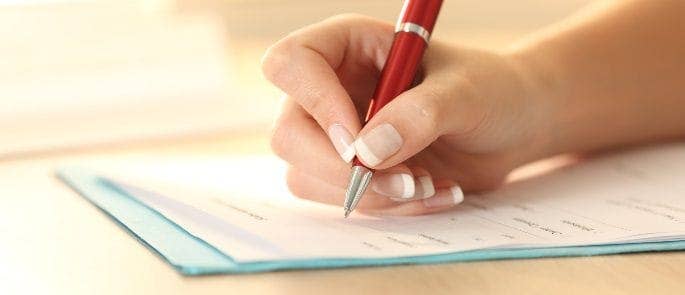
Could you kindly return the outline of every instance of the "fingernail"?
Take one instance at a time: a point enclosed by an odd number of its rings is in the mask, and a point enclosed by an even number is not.
[[[343,125],[339,124],[334,124],[329,127],[328,132],[329,137],[332,142],[334,147],[341,157],[345,162],[350,162],[353,158],[355,154],[355,151],[353,143],[354,138],[350,133]]]
[[[432,196],[436,193],[432,179],[430,176],[422,176],[417,178],[421,188],[420,194],[418,193],[418,189],[416,195],[414,196],[421,198],[427,198]]]
[[[429,208],[453,206],[462,202],[464,197],[461,188],[458,186],[454,186],[450,188],[438,190],[436,194],[432,197],[423,200],[424,205]]]
[[[396,129],[391,125],[386,123],[378,126],[362,137],[356,140],[354,144],[357,154],[363,162],[371,166],[375,166],[383,161],[398,151],[403,143],[403,139]]]
[[[415,184],[412,176],[408,174],[377,174],[371,184],[371,189],[377,193],[383,195],[393,198],[407,199],[413,197],[415,190]]]

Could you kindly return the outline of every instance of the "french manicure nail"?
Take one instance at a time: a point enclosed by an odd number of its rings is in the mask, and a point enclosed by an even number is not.
[[[410,174],[379,174],[375,176],[371,183],[371,189],[377,193],[383,195],[393,198],[405,199],[410,198],[414,195],[415,190],[415,186],[413,178]]]
[[[402,198],[395,197],[391,197],[392,200],[400,202],[404,202],[411,201],[419,199],[424,199],[435,195],[435,189],[432,180],[431,176],[421,176],[413,179],[414,191],[413,195]]]
[[[375,166],[383,161],[398,151],[403,143],[403,139],[399,133],[391,124],[386,123],[378,126],[362,137],[357,139],[354,144],[357,154],[363,162],[371,166]]]
[[[430,176],[420,176],[419,178],[418,176],[418,181],[421,186],[421,195],[416,194],[416,197],[423,198],[427,198],[432,196],[436,193],[432,179]]]
[[[334,124],[329,127],[328,132],[329,137],[334,146],[334,147],[341,157],[345,162],[350,162],[353,158],[355,154],[355,149],[353,143],[354,139],[350,133],[343,125],[339,124]]]
[[[434,196],[423,200],[424,205],[429,208],[453,206],[462,202],[464,198],[462,190],[459,186],[454,186],[450,188],[438,190]]]

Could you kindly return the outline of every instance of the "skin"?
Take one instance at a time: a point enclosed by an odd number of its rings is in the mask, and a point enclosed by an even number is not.
[[[361,117],[372,94],[393,38],[393,25],[360,15],[340,15],[291,33],[270,48],[263,59],[264,76],[287,94],[280,117],[276,123],[272,139],[272,150],[290,164],[287,180],[290,190],[298,197],[335,205],[342,205],[350,168],[335,151],[325,131],[333,124],[341,124],[355,137],[363,136],[375,127],[385,123],[393,124],[404,140],[399,151],[375,166],[377,174],[406,173],[415,176],[430,176],[438,193],[458,184],[465,192],[495,189],[513,169],[530,162],[564,153],[588,153],[624,146],[677,139],[685,135],[685,67],[685,34],[680,28],[685,27],[685,1],[608,1],[598,3],[499,52],[482,51],[447,43],[442,40],[432,40],[423,60],[420,83],[399,96],[385,107],[362,128]],[[361,213],[387,215],[417,215],[447,210],[452,206],[428,207],[420,199],[401,202],[369,190],[358,206]]]

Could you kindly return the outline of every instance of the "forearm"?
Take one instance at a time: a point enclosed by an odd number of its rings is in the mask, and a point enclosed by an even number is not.
[[[527,67],[538,89],[536,93],[552,111],[548,125],[544,129],[548,138],[545,151],[548,155],[569,152],[593,151],[619,146],[685,137],[685,48],[685,1],[624,1],[601,3],[520,43],[508,53]]]

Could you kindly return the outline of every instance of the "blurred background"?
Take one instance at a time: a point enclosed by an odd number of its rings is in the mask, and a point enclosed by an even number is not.
[[[278,110],[281,93],[262,78],[259,64],[261,56],[268,46],[292,30],[340,13],[355,12],[394,22],[403,2],[399,0],[357,0],[335,1],[297,0],[162,0],[76,1],[0,0],[0,155],[0,159],[57,151],[80,150],[97,147],[142,145],[172,140],[187,141],[218,140],[246,135],[265,136]],[[587,4],[590,0],[446,0],[433,37],[482,48],[499,48],[541,27],[554,22]]]

